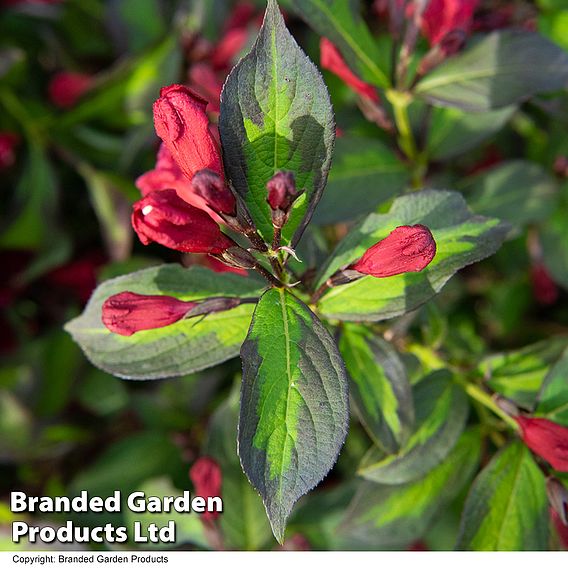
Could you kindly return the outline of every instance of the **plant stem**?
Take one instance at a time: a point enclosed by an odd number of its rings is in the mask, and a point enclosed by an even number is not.
[[[517,422],[497,405],[493,397],[474,383],[462,383],[463,388],[470,397],[477,401],[490,410],[500,418],[516,432],[519,428]]]
[[[254,268],[256,271],[272,285],[276,287],[280,288],[284,287],[284,284],[261,265],[257,264]]]

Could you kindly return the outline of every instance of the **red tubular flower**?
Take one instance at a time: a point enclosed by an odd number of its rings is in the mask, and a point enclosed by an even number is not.
[[[190,181],[196,172],[203,169],[209,169],[223,176],[221,156],[216,142],[210,131],[208,118],[206,113],[207,101],[189,89],[181,85],[173,85],[161,89],[159,98],[153,105],[155,130],[184,174]]]
[[[365,82],[356,76],[350,69],[336,46],[331,41],[326,38],[322,37],[320,41],[320,61],[323,68],[327,69],[336,75],[359,95],[370,100],[377,104],[380,100],[377,91],[373,86]]]
[[[436,253],[436,244],[432,234],[426,226],[418,224],[411,226],[400,226],[396,228],[386,237],[368,249],[362,257],[355,263],[350,268],[360,273],[380,277],[387,277],[409,272],[418,272],[424,269],[433,259]]]
[[[219,227],[207,213],[188,204],[178,196],[174,189],[153,192],[133,205],[132,224],[142,243],[146,245],[153,241],[169,248],[183,252],[219,254],[235,244],[232,240],[221,232]]]
[[[109,297],[102,306],[102,320],[104,324],[111,332],[125,336],[130,336],[139,331],[164,327],[172,324],[182,319],[197,304],[190,302],[182,301],[173,297],[154,295],[143,295],[126,291]]]
[[[192,182],[192,186],[196,193],[202,197],[210,208],[216,213],[234,216],[236,212],[236,201],[234,196],[225,184],[223,179],[216,173],[210,170],[201,170],[194,175]]]
[[[48,92],[50,101],[56,106],[60,108],[65,109],[73,107],[86,91],[90,89],[93,80],[91,76],[79,73],[62,71],[53,76],[48,86]]]
[[[194,490],[196,495],[204,498],[211,497],[221,496],[222,476],[221,469],[215,460],[209,457],[201,457],[194,463],[189,472],[189,476],[194,486]],[[217,512],[206,512],[202,514],[202,519],[213,519],[219,516]]]
[[[535,418],[519,416],[516,419],[521,429],[522,439],[529,449],[552,465],[557,471],[568,472],[568,428],[543,418]]]
[[[568,525],[564,524],[562,520],[558,514],[554,509],[550,508],[550,515],[562,546],[566,550],[568,550]]]
[[[13,165],[16,159],[15,149],[18,143],[19,139],[17,134],[10,132],[0,132],[0,170],[5,169]]]
[[[422,22],[422,31],[432,46],[440,43],[446,35],[457,30],[461,30],[466,33],[470,31],[472,24],[474,12],[478,4],[479,0],[430,0],[423,15]]]

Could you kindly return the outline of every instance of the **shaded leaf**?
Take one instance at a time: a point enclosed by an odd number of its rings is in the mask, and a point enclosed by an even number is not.
[[[369,247],[385,237],[397,226],[420,223],[429,227],[436,241],[437,251],[435,258],[422,272],[403,274],[386,278],[364,277],[352,283],[332,288],[323,296],[318,305],[321,315],[330,318],[351,321],[375,321],[395,317],[416,308],[434,296],[457,271],[494,253],[500,246],[508,231],[508,226],[495,219],[472,215],[461,195],[452,191],[426,190],[396,199],[388,214],[372,214],[355,226],[337,247],[318,278],[318,287],[337,270],[350,264],[362,256]]]
[[[146,294],[169,295],[187,301],[215,296],[234,297],[254,297],[259,295],[263,287],[257,280],[227,273],[219,274],[198,266],[185,269],[178,265],[163,265],[146,269],[106,281],[97,288],[86,307],[82,315],[67,323],[65,328],[79,344],[88,358],[93,364],[114,375],[131,379],[152,379],[183,375],[216,365],[237,355],[249,325],[253,310],[252,304],[242,305],[234,309],[209,315],[203,319],[187,319],[163,328],[138,332],[129,337],[112,333],[101,322],[102,303],[112,295],[124,291]]]
[[[353,71],[365,81],[383,88],[388,87],[390,83],[385,61],[388,61],[380,51],[361,15],[361,4],[359,0],[292,0],[294,9],[316,32],[332,41],[339,49]]]
[[[449,59],[424,77],[415,88],[415,93],[436,106],[450,106],[472,111],[484,111],[504,107],[527,99],[536,94],[563,89],[568,85],[568,53],[539,34],[525,31],[511,30],[492,32],[481,39],[465,51],[458,55]]]
[[[473,211],[480,214],[498,218],[507,221],[516,226],[521,226],[546,219],[555,208],[557,200],[557,185],[554,179],[540,166],[531,162],[519,160],[515,160],[500,164],[473,177],[468,179],[462,187],[465,193],[469,205]]]
[[[360,326],[346,325],[343,330],[339,346],[350,377],[350,393],[358,412],[360,418],[368,433],[375,443],[389,453],[396,452],[406,441],[411,432],[414,420],[414,410],[411,386],[406,375],[405,369],[396,351],[389,343],[367,331]]]
[[[294,204],[291,217],[283,231],[285,241],[296,243],[309,220],[324,188],[331,161],[335,130],[333,114],[328,92],[320,73],[299,47],[286,28],[275,0],[269,0],[263,25],[251,52],[234,67],[225,84],[221,97],[220,133],[222,142],[225,171],[237,192],[242,195],[261,234],[266,240],[271,241],[273,233],[270,208],[267,202],[266,182],[279,170],[294,171],[297,187],[305,192]]]
[[[503,127],[516,111],[517,106],[509,106],[501,109],[480,113],[467,112],[454,108],[435,107],[432,111],[432,117],[428,133],[427,150],[431,160],[447,160],[457,156],[477,147],[480,143],[494,135]]]
[[[364,457],[357,474],[376,483],[390,484],[406,483],[421,477],[445,459],[456,443],[466,423],[468,412],[468,403],[467,398],[461,387],[454,383],[450,374],[446,371],[439,371],[431,374],[418,383],[412,391],[415,402],[416,427],[405,446],[396,454],[386,455],[377,448],[371,448]]]
[[[242,466],[254,487],[261,493],[275,537],[280,543],[283,539],[286,521],[296,501],[321,481],[334,464],[346,436],[348,425],[347,379],[343,362],[333,339],[322,324],[303,303],[284,290],[270,289],[262,297],[257,305],[249,333],[241,351],[243,370],[238,446]]]
[[[529,451],[521,442],[517,441],[500,451],[477,477],[468,496],[463,513],[457,546],[457,550],[500,551],[546,550],[548,541],[548,505],[546,496],[544,476],[532,458]]]
[[[222,486],[221,493],[224,503],[229,504],[224,510],[219,520],[226,548],[237,550],[259,550],[271,540],[271,531],[260,496],[252,487],[242,470],[237,452],[237,435],[239,404],[239,390],[234,390],[226,401],[217,408],[209,423],[209,433],[204,453],[216,460],[222,471]]]
[[[550,370],[545,379],[537,398],[536,414],[568,427],[568,351],[565,351],[559,361]]]
[[[533,409],[536,397],[550,368],[561,356],[568,343],[568,338],[557,337],[545,340],[514,351],[489,356],[483,359],[477,369],[487,378],[487,383],[490,388],[529,410]]]
[[[420,539],[431,526],[437,513],[447,507],[471,479],[479,464],[481,447],[481,439],[478,429],[465,432],[445,460],[421,478],[412,482],[400,485],[383,485],[367,481],[361,484],[348,510],[343,524],[340,529],[341,534],[370,544],[374,547],[392,546],[406,547],[415,540]]]
[[[348,220],[362,214],[371,212],[380,204],[400,193],[409,180],[410,174],[408,169],[387,146],[378,140],[345,136],[337,139],[335,148],[333,165],[330,171],[327,186],[314,215],[314,223],[325,224]]]
[[[568,290],[568,224],[566,220],[567,211],[565,207],[559,207],[543,226],[540,232],[540,240],[542,245],[543,255],[543,260],[546,267],[549,270],[553,280]]]

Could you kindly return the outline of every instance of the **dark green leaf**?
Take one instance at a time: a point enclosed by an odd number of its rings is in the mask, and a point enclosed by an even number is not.
[[[508,221],[513,225],[520,226],[546,219],[555,208],[557,199],[557,185],[554,179],[537,164],[520,160],[515,160],[500,164],[467,180],[463,187],[466,197],[471,208],[474,212]]]
[[[82,490],[86,490],[93,495],[105,496],[112,495],[114,491],[121,490],[126,495],[134,491],[142,483],[148,479],[165,474],[176,475],[183,468],[178,448],[162,433],[149,431],[138,433],[107,446],[104,452],[93,464],[82,467],[81,471],[71,484],[70,493],[78,493]]]
[[[221,494],[226,506],[219,520],[226,548],[237,550],[259,550],[271,540],[271,531],[260,496],[251,486],[241,468],[237,452],[237,433],[239,406],[239,392],[235,389],[224,403],[220,405],[211,418],[209,425],[209,434],[205,449],[205,454],[214,458],[222,469],[222,485]]]
[[[405,446],[396,454],[386,455],[377,448],[371,448],[364,458],[358,473],[368,480],[385,484],[395,484],[406,483],[419,478],[443,461],[456,443],[465,425],[468,413],[468,400],[462,389],[452,381],[451,375],[445,371],[438,371],[421,380],[412,391],[415,402],[416,427]]]
[[[472,111],[484,111],[504,107],[527,99],[536,94],[563,89],[568,85],[568,53],[539,34],[525,31],[507,30],[492,33],[481,39],[461,54],[451,58],[428,74],[417,85],[415,93],[436,106],[450,106]]]
[[[383,88],[389,87],[390,83],[384,62],[386,58],[381,53],[375,41],[361,16],[361,5],[359,0],[292,0],[294,8],[317,33],[330,39],[338,48],[350,66],[360,78],[367,82]]]
[[[350,321],[375,321],[395,317],[416,308],[434,296],[457,271],[494,253],[499,247],[508,231],[508,226],[495,219],[472,215],[461,195],[450,191],[426,190],[396,199],[388,214],[372,214],[351,230],[347,237],[340,243],[321,273],[318,284],[322,284],[337,270],[350,264],[360,257],[368,248],[386,236],[397,226],[420,223],[430,227],[437,244],[437,255],[427,268],[418,273],[408,273],[381,279],[368,276],[349,284],[336,287],[327,292],[319,302],[319,310],[325,317]]]
[[[567,209],[564,207],[559,207],[543,226],[540,234],[543,253],[543,260],[546,267],[549,270],[553,280],[568,290],[568,224],[566,221]]]
[[[66,324],[66,329],[80,345],[88,358],[93,364],[114,375],[131,379],[152,379],[183,375],[216,365],[237,355],[250,323],[253,307],[250,303],[228,311],[209,315],[203,319],[186,319],[166,327],[138,332],[128,338],[111,332],[101,322],[101,311],[103,302],[112,295],[124,291],[146,294],[169,295],[184,300],[201,299],[214,296],[233,297],[258,297],[263,286],[257,280],[227,273],[219,274],[201,267],[185,269],[178,265],[162,265],[106,281],[94,292],[82,315]]]
[[[341,534],[371,544],[375,547],[406,547],[414,541],[422,537],[430,527],[437,513],[447,507],[473,476],[479,464],[481,445],[481,438],[478,429],[465,432],[446,459],[420,479],[401,485],[383,485],[366,481],[361,484],[346,514],[346,518],[340,530]]]
[[[314,223],[325,224],[351,219],[359,215],[371,212],[380,204],[400,193],[407,183],[410,176],[408,169],[387,146],[378,140],[345,136],[337,139],[335,148],[333,165],[329,174],[328,184],[314,215]]]
[[[282,543],[287,519],[295,502],[321,481],[334,464],[346,436],[348,425],[347,379],[343,362],[333,339],[322,324],[303,303],[284,290],[272,289],[264,294],[257,305],[249,333],[241,351],[243,366],[243,377],[239,426],[239,453],[244,471],[262,496],[275,537]]]
[[[427,150],[431,160],[447,160],[464,153],[476,147],[483,141],[497,133],[511,117],[516,110],[517,106],[510,106],[497,110],[481,113],[472,113],[453,108],[435,107],[432,112],[432,117],[428,137]]]
[[[468,496],[463,513],[457,550],[496,551],[546,550],[548,542],[548,505],[546,496],[544,476],[532,458],[528,449],[520,442],[514,442],[497,454],[476,479]]]
[[[296,243],[309,220],[324,188],[330,166],[335,132],[333,113],[327,90],[320,73],[299,47],[286,28],[275,0],[270,0],[259,36],[250,53],[241,60],[228,77],[221,96],[220,132],[222,141],[225,170],[237,192],[242,195],[262,236],[271,242],[273,232],[270,209],[267,200],[266,182],[279,170],[294,171],[297,187],[306,191],[295,203],[291,217],[284,230],[284,241]]]
[[[568,338],[557,337],[545,340],[518,350],[486,357],[479,365],[479,370],[487,379],[487,383],[490,388],[529,410],[533,409],[536,397],[545,377],[553,364],[557,361],[568,344]]]
[[[396,351],[389,343],[356,325],[348,325],[343,328],[340,344],[340,349],[351,379],[350,392],[361,420],[367,431],[375,443],[389,453],[396,452],[406,441],[411,432],[414,420],[414,411],[411,386],[406,375],[405,369]]]
[[[544,380],[541,391],[538,395],[538,400],[536,408],[536,414],[544,416],[553,421],[568,427],[568,351],[565,351],[560,360],[552,368]]]

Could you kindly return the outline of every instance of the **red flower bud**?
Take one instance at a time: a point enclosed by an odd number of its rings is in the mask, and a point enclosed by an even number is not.
[[[197,304],[180,300],[169,296],[149,295],[143,295],[126,291],[109,297],[102,306],[102,320],[104,324],[111,332],[125,336],[130,336],[139,331],[164,327],[172,324],[182,319]]]
[[[161,89],[159,99],[153,104],[154,123],[157,134],[161,138],[183,173],[191,180],[196,172],[203,169],[209,169],[223,176],[221,157],[217,144],[209,129],[209,121],[206,113],[207,101],[186,87],[179,85],[172,85]]]
[[[194,486],[194,491],[196,495],[205,498],[210,497],[221,496],[222,476],[221,469],[215,460],[209,457],[201,457],[194,463],[189,472],[189,476]],[[202,516],[203,519],[213,519],[219,516],[217,512],[206,512]]]
[[[531,267],[531,277],[534,297],[538,303],[544,306],[552,305],[558,300],[559,292],[557,285],[552,279],[547,269],[541,264],[537,264]]]
[[[15,133],[9,132],[0,132],[0,170],[5,169],[13,165],[16,159],[15,148],[20,138]]]
[[[296,188],[294,174],[287,171],[278,171],[267,183],[268,196],[267,200],[272,210],[280,210],[288,212],[293,202],[299,195],[299,193]]]
[[[376,103],[380,101],[377,91],[373,86],[365,82],[356,76],[350,69],[336,46],[331,41],[326,38],[322,37],[320,41],[320,61],[323,68],[327,69],[336,75],[354,91],[361,96],[370,100]]]
[[[527,447],[535,453],[551,464],[554,469],[563,472],[568,472],[568,428],[543,418],[534,418],[519,416],[516,419],[521,429],[522,438]]]
[[[183,252],[218,254],[235,245],[233,241],[222,233],[219,227],[207,213],[188,204],[180,198],[173,189],[152,192],[133,205],[132,224],[142,243],[146,245],[154,241],[164,246]]]
[[[424,269],[433,259],[436,253],[436,244],[432,234],[426,226],[418,224],[411,226],[400,226],[396,228],[386,237],[368,249],[362,257],[355,263],[350,268],[360,273],[371,275],[377,277],[387,277],[409,272],[418,272]]]
[[[73,107],[83,95],[92,85],[92,77],[84,74],[62,71],[53,76],[48,86],[48,93],[50,101],[56,106],[60,108],[65,109]]]
[[[209,207],[217,213],[234,216],[236,211],[236,201],[234,196],[218,174],[210,170],[201,170],[195,174],[192,180],[192,184],[193,188],[197,194],[203,197]]]
[[[422,20],[422,31],[432,45],[440,44],[446,35],[455,30],[461,30],[467,34],[471,28],[473,19],[473,15],[479,0],[430,0],[424,12]]]

